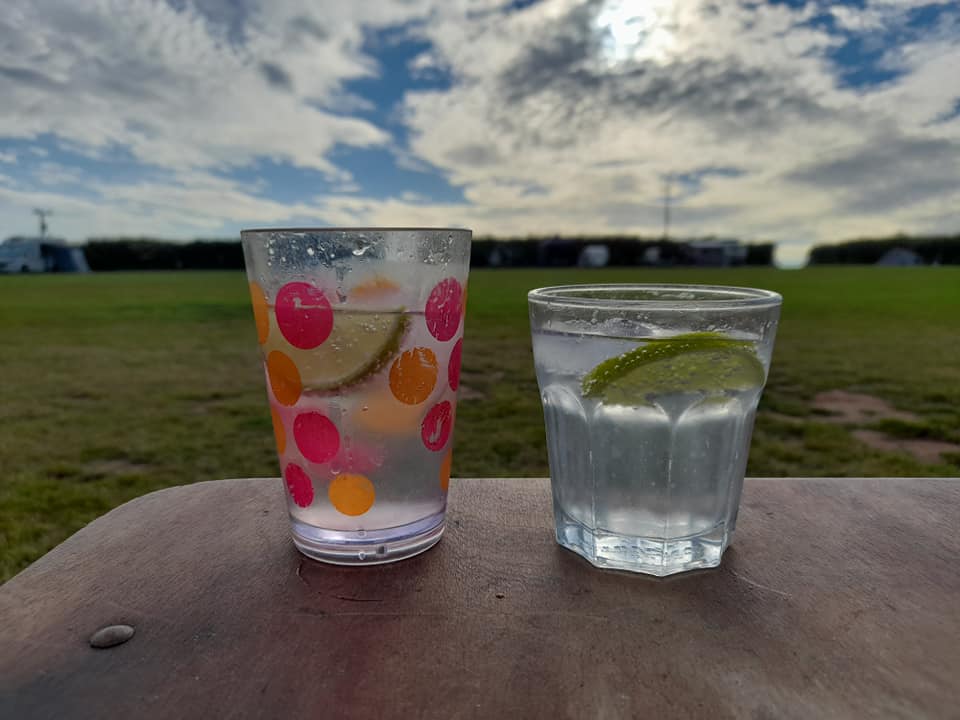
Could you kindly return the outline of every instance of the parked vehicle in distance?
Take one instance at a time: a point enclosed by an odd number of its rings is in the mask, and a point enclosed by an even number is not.
[[[68,246],[64,241],[56,239],[17,236],[9,238],[0,244],[0,273],[72,272],[88,272],[89,268],[82,248]]]

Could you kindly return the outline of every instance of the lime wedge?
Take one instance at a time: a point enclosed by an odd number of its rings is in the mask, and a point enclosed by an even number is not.
[[[265,354],[277,349],[289,356],[297,366],[304,389],[328,391],[360,382],[382,370],[398,353],[409,322],[402,308],[391,311],[374,311],[335,309],[333,313],[333,326],[330,334],[320,346],[307,350],[299,349],[288,344],[276,324],[275,315],[271,308],[270,316],[271,326],[267,341],[263,346]]]
[[[697,393],[717,396],[729,391],[745,390],[761,386],[765,379],[765,371],[750,342],[729,338],[717,333],[691,333],[662,339],[651,339],[645,344],[621,355],[602,362],[583,378],[582,387],[584,396],[599,398],[609,404],[635,405],[648,403],[650,395],[684,393]]]

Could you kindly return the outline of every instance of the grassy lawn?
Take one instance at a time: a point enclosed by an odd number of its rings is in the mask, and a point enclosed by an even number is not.
[[[130,498],[162,487],[215,478],[278,474],[245,278],[239,273],[146,273],[75,276],[0,276],[0,579],[10,576],[95,517]],[[773,367],[756,426],[748,473],[774,476],[960,475],[960,456],[948,455],[936,464],[925,464],[904,453],[875,451],[853,438],[852,429],[829,422],[810,405],[817,392],[840,389],[871,394],[920,417],[918,421],[878,421],[879,428],[894,435],[960,442],[960,268],[887,269],[868,267],[778,271],[770,269],[716,270],[525,270],[475,271],[471,276],[462,382],[474,392],[461,402],[455,445],[454,475],[534,476],[547,474],[542,418],[532,365],[525,294],[532,287],[570,282],[625,281],[690,282],[746,285],[778,290],[785,298]]]

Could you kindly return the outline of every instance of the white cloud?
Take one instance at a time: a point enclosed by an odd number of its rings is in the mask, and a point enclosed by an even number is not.
[[[434,53],[428,51],[420,53],[411,60],[408,64],[408,68],[412,75],[416,77],[421,77],[429,75],[431,71],[441,70],[442,67]]]
[[[662,177],[719,168],[738,171],[704,176],[678,200],[674,213],[676,233],[711,233],[782,242],[782,257],[797,261],[810,243],[892,231],[957,231],[960,192],[951,186],[952,170],[960,159],[960,118],[950,118],[960,94],[957,23],[946,20],[903,43],[890,45],[886,31],[901,28],[908,9],[933,4],[915,0],[877,0],[863,7],[665,0],[543,0],[519,11],[501,12],[505,0],[311,1],[299,0],[189,0],[174,7],[160,0],[8,0],[0,20],[0,88],[7,111],[0,115],[0,137],[30,139],[49,134],[78,153],[106,158],[118,150],[161,172],[149,181],[122,183],[39,158],[42,147],[0,154],[0,162],[26,168],[41,187],[82,182],[87,194],[25,192],[10,176],[0,189],[0,217],[30,223],[29,207],[56,206],[56,230],[74,237],[129,232],[188,237],[236,224],[280,223],[297,217],[335,224],[463,224],[483,233],[660,232]],[[407,64],[414,77],[446,70],[453,77],[450,90],[407,93],[397,116],[410,129],[410,147],[402,147],[380,126],[358,116],[375,108],[371,101],[343,89],[348,80],[374,77],[383,70],[364,50],[365,31],[399,25],[433,45]],[[388,148],[402,168],[437,168],[464,191],[466,204],[431,202],[418,188],[398,187],[392,200],[363,198],[364,180],[339,168],[330,152],[337,144]],[[320,171],[338,182],[340,192],[292,204],[263,197],[269,188],[225,180],[213,173],[264,158]],[[879,86],[848,87],[829,56],[845,39],[811,22],[820,11],[829,11],[837,25],[884,50],[883,66],[899,75]]]
[[[11,184],[0,183],[0,216],[16,217],[16,225],[3,229],[10,234],[35,232],[29,209],[36,207],[54,207],[53,234],[75,240],[87,237],[128,235],[184,238],[215,235],[221,232],[226,219],[241,226],[283,223],[297,216],[316,218],[316,206],[304,204],[288,204],[252,195],[247,185],[191,171],[164,182],[143,182],[128,184],[89,183],[84,187],[101,198],[109,198],[109,203],[89,197],[79,197],[55,191],[24,191]]]
[[[842,29],[858,32],[881,29],[888,23],[890,13],[886,12],[879,6],[859,8],[847,5],[836,5],[829,9],[835,21]]]
[[[306,100],[323,101],[345,80],[373,72],[359,53],[360,29],[354,23],[337,26],[339,33],[325,36],[321,30],[330,22],[319,3],[294,9],[290,3],[271,3],[251,17],[245,45],[231,43],[220,28],[190,8],[179,11],[157,0],[91,0],[87,2],[15,0],[0,21],[0,90],[10,111],[0,114],[0,136],[29,138],[51,132],[90,152],[112,146],[127,148],[140,162],[167,168],[201,168],[243,165],[259,155],[333,173],[327,154],[336,143],[363,146],[383,144],[389,139],[382,130],[365,121],[320,110]]]
[[[505,21],[431,25],[428,33],[448,64],[466,81],[449,92],[408,95],[408,118],[415,129],[414,152],[449,172],[475,206],[500,207],[502,214],[477,220],[490,231],[508,231],[525,222],[553,231],[622,229],[658,232],[658,214],[639,210],[658,203],[661,176],[709,167],[734,167],[745,171],[740,177],[716,177],[704,184],[701,193],[674,210],[680,231],[735,234],[781,241],[793,261],[808,243],[874,232],[928,229],[907,192],[891,193],[889,184],[857,180],[860,188],[842,188],[835,182],[797,184],[792,178],[802,168],[846,154],[864,154],[894,144],[902,151],[883,168],[905,189],[930,181],[921,140],[936,135],[951,154],[960,141],[956,124],[931,131],[926,124],[952,107],[960,92],[955,36],[945,28],[903,48],[902,79],[877,89],[844,88],[826,54],[842,40],[808,25],[813,5],[798,11],[782,5],[751,8],[737,3],[675,2],[658,10],[663,26],[655,54],[622,55],[620,66],[598,68],[590,62],[604,44],[585,30],[595,15],[587,5],[546,1]],[[531,198],[512,193],[510,182],[542,184],[547,193]],[[956,189],[936,199],[960,200]]]

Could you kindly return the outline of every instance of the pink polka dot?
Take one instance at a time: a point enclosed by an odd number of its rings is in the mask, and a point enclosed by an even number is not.
[[[449,401],[442,401],[434,406],[427,414],[422,423],[421,436],[425,446],[431,451],[439,451],[444,447],[449,439],[453,427],[452,406]]]
[[[275,309],[277,324],[284,338],[293,346],[300,349],[312,349],[322,344],[330,335],[333,325],[333,312],[330,304],[321,290],[305,282],[292,282],[283,286],[277,294]]]
[[[301,507],[307,507],[313,502],[314,496],[314,491],[312,483],[309,477],[303,469],[295,464],[288,464],[284,471],[284,477],[289,494],[297,505]]]
[[[426,304],[425,313],[426,323],[431,334],[439,341],[449,341],[456,333],[461,320],[462,300],[463,293],[461,286],[457,280],[451,277],[445,279],[436,285],[431,292]]]
[[[334,423],[324,415],[318,412],[301,413],[295,419],[293,429],[295,441],[302,455],[311,462],[321,464],[327,462],[337,455],[340,447],[340,435]]]
[[[451,389],[455,391],[458,389],[462,357],[462,337],[456,343],[451,353],[448,365],[448,381]]]

